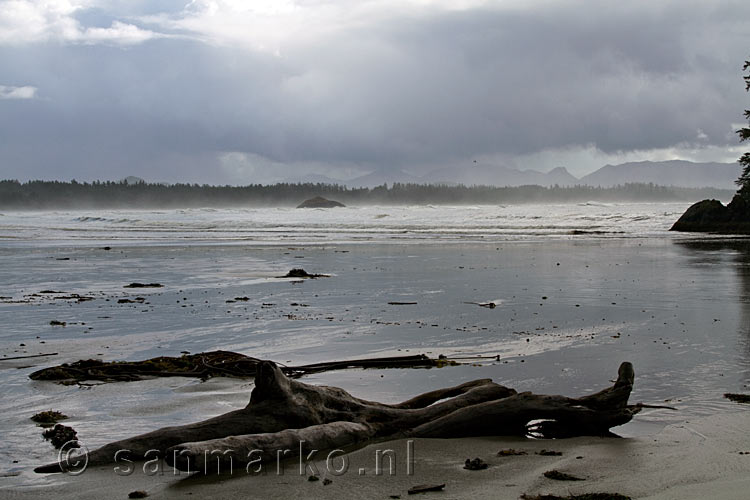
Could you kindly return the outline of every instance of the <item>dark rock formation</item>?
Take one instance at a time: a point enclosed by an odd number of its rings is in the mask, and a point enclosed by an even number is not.
[[[345,205],[339,202],[333,200],[329,200],[320,196],[316,196],[316,197],[306,200],[296,207],[299,208],[326,208],[345,207]]]
[[[313,279],[321,277],[329,277],[328,275],[318,274],[311,274],[307,272],[301,268],[294,268],[289,271],[286,275],[282,276],[278,276],[277,278],[296,278],[309,279]]]
[[[683,214],[670,230],[674,231],[695,232],[708,232],[724,234],[750,234],[750,203],[740,195],[735,195],[732,201],[725,207],[719,200],[704,200],[693,205]]]

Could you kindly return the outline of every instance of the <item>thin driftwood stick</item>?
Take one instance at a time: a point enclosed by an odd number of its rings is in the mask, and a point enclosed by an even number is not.
[[[33,355],[18,356],[12,357],[8,357],[0,358],[0,361],[12,360],[25,359],[32,358],[45,357],[58,355],[57,351],[54,353],[39,354]]]

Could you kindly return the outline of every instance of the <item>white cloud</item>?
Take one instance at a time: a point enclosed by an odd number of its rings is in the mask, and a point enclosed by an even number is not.
[[[120,45],[132,45],[141,43],[151,39],[165,37],[166,35],[147,30],[142,29],[134,25],[123,23],[119,21],[113,21],[109,28],[88,28],[84,31],[80,33],[79,41],[87,44],[110,43]]]
[[[141,17],[142,21],[156,25],[163,29],[185,32],[211,44],[243,47],[278,54],[290,48],[299,47],[321,39],[333,37],[346,33],[354,33],[361,29],[376,25],[381,21],[400,17],[417,18],[431,13],[467,10],[487,5],[500,6],[528,5],[535,2],[520,2],[516,0],[497,2],[486,0],[363,0],[357,1],[335,0],[193,0],[182,11]]]
[[[135,25],[115,20],[109,28],[95,27],[84,27],[75,17],[76,13],[103,3],[90,0],[69,1],[65,0],[52,1],[34,0],[0,0],[0,45],[18,45],[51,41],[67,43],[125,45],[133,45],[154,38],[162,37],[166,35],[143,29]]]
[[[0,85],[0,100],[18,100],[35,99],[38,88],[31,86],[12,86]]]

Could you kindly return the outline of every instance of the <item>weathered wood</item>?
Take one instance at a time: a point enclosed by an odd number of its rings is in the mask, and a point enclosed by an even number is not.
[[[54,353],[38,354],[34,355],[18,356],[12,357],[8,357],[0,358],[0,361],[15,360],[32,358],[45,357],[58,355],[57,351]]]
[[[288,450],[283,457],[291,458],[312,450],[352,449],[373,442],[404,437],[432,437],[445,438],[493,435],[525,435],[534,431],[545,436],[609,435],[611,427],[627,422],[641,409],[639,405],[627,405],[634,378],[632,364],[621,364],[617,382],[611,387],[595,394],[579,398],[519,393],[485,379],[426,393],[399,404],[392,405],[358,399],[340,388],[309,385],[287,377],[276,364],[265,361],[260,363],[249,404],[244,408],[195,424],[167,428],[107,445],[89,454],[89,463],[93,465],[111,462],[117,450],[128,450],[127,459],[142,459],[148,450],[157,450],[172,465],[181,470],[199,471],[243,466],[251,462],[261,463],[278,459],[278,450]],[[36,472],[60,472],[58,463],[37,468]],[[535,426],[529,423],[541,419],[545,421]],[[248,455],[253,450],[259,450],[257,454]]]
[[[175,357],[163,356],[140,361],[128,362],[117,361],[109,362],[92,359],[63,364],[38,370],[29,375],[30,379],[53,381],[65,384],[71,384],[92,381],[112,382],[141,380],[158,377],[186,377],[206,379],[218,376],[241,378],[254,378],[261,360],[238,353],[226,351],[212,351]],[[308,374],[347,368],[377,368],[436,367],[459,364],[449,359],[433,359],[423,354],[414,355],[334,361],[296,366],[281,366],[280,368],[287,376],[298,377]]]

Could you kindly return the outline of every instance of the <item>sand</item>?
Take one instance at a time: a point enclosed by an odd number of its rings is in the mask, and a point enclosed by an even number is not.
[[[127,498],[129,491],[145,490],[151,498],[321,498],[332,499],[408,497],[407,490],[417,484],[445,484],[444,492],[424,493],[423,498],[463,499],[478,498],[518,498],[523,494],[577,494],[589,492],[614,492],[637,498],[662,499],[706,498],[727,499],[746,499],[750,490],[750,453],[750,440],[748,410],[739,406],[737,412],[686,421],[668,426],[656,435],[631,438],[577,438],[562,440],[534,440],[499,437],[457,439],[416,439],[410,445],[404,440],[372,445],[348,454],[348,469],[341,476],[327,471],[324,460],[316,462],[321,480],[313,482],[307,480],[310,470],[300,476],[298,461],[284,464],[284,475],[276,475],[275,465],[260,475],[241,473],[200,476],[175,476],[168,469],[157,475],[143,474],[142,463],[134,463],[135,472],[126,476],[118,475],[111,465],[89,469],[80,475],[51,475],[39,478],[45,485],[0,489],[0,498],[48,498],[71,499],[94,498]],[[382,460],[383,475],[375,475],[375,453],[389,449],[394,451],[395,475],[389,475],[387,459]],[[553,468],[586,479],[578,482],[562,482],[544,478],[543,473]],[[487,470],[469,471],[463,469],[464,459],[479,457],[490,465]],[[527,455],[498,457],[496,452],[505,448],[527,451]],[[542,456],[535,453],[543,449],[562,451],[562,456]],[[413,475],[407,475],[407,449],[411,447]],[[341,468],[341,457],[331,460],[331,469]]]

